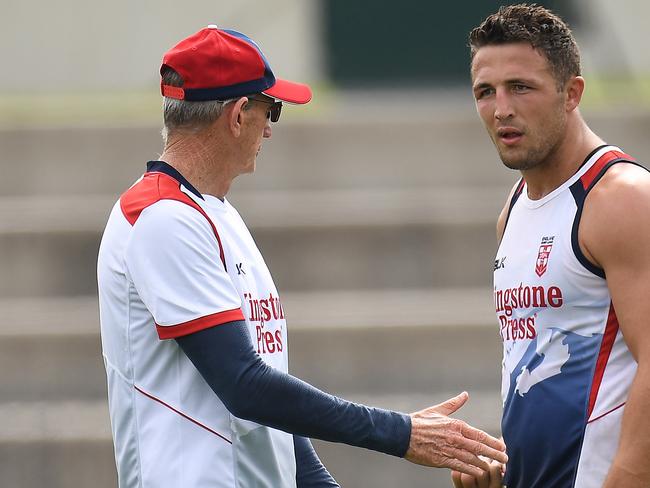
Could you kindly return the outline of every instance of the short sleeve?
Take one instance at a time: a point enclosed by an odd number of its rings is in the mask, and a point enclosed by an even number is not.
[[[128,274],[140,298],[154,318],[159,337],[163,339],[175,338],[235,320],[245,320],[241,308],[241,300],[230,278],[220,257],[220,244],[210,223],[199,211],[184,203],[172,200],[161,200],[143,210],[133,227],[125,252],[125,263]]]

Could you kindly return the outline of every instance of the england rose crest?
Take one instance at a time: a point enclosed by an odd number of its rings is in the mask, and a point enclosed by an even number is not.
[[[554,236],[548,237],[542,237],[535,268],[536,273],[540,278],[547,270],[549,257],[553,246]]]

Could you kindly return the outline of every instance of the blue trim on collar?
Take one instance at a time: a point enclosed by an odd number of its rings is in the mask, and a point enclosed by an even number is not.
[[[173,178],[185,187],[191,192],[199,198],[204,200],[204,198],[200,192],[192,185],[189,182],[183,175],[170,165],[163,161],[148,161],[147,164],[147,172],[160,172],[165,174]]]

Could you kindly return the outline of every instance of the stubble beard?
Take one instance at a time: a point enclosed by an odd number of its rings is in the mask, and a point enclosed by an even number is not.
[[[530,170],[544,165],[551,161],[562,143],[565,134],[566,124],[559,121],[545,133],[543,137],[536,145],[533,140],[533,146],[508,155],[508,148],[500,147],[495,138],[493,140],[502,163],[508,168],[513,170],[524,171]],[[534,135],[526,135],[534,139]]]
[[[509,155],[502,148],[496,147],[502,162],[508,169],[523,171],[532,169],[541,165],[545,162],[552,151],[550,145],[545,145],[542,147],[537,147],[527,150],[524,154],[518,155]]]

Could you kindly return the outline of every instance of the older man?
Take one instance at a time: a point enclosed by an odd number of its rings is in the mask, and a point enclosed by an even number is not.
[[[161,70],[164,101],[164,150],[159,161],[149,162],[145,175],[121,196],[110,216],[101,244],[98,269],[103,350],[108,380],[110,410],[120,487],[182,488],[199,487],[329,487],[338,486],[319,461],[308,439],[312,437],[369,448],[425,465],[450,467],[477,475],[488,466],[478,455],[505,461],[502,442],[447,416],[468,400],[465,393],[438,405],[410,415],[354,404],[325,393],[287,374],[287,328],[282,303],[267,267],[242,219],[225,197],[235,177],[253,172],[263,139],[271,137],[271,124],[279,119],[283,101],[302,105],[311,99],[311,89],[305,85],[276,79],[260,48],[244,34],[209,26],[179,43],[165,54]]]

